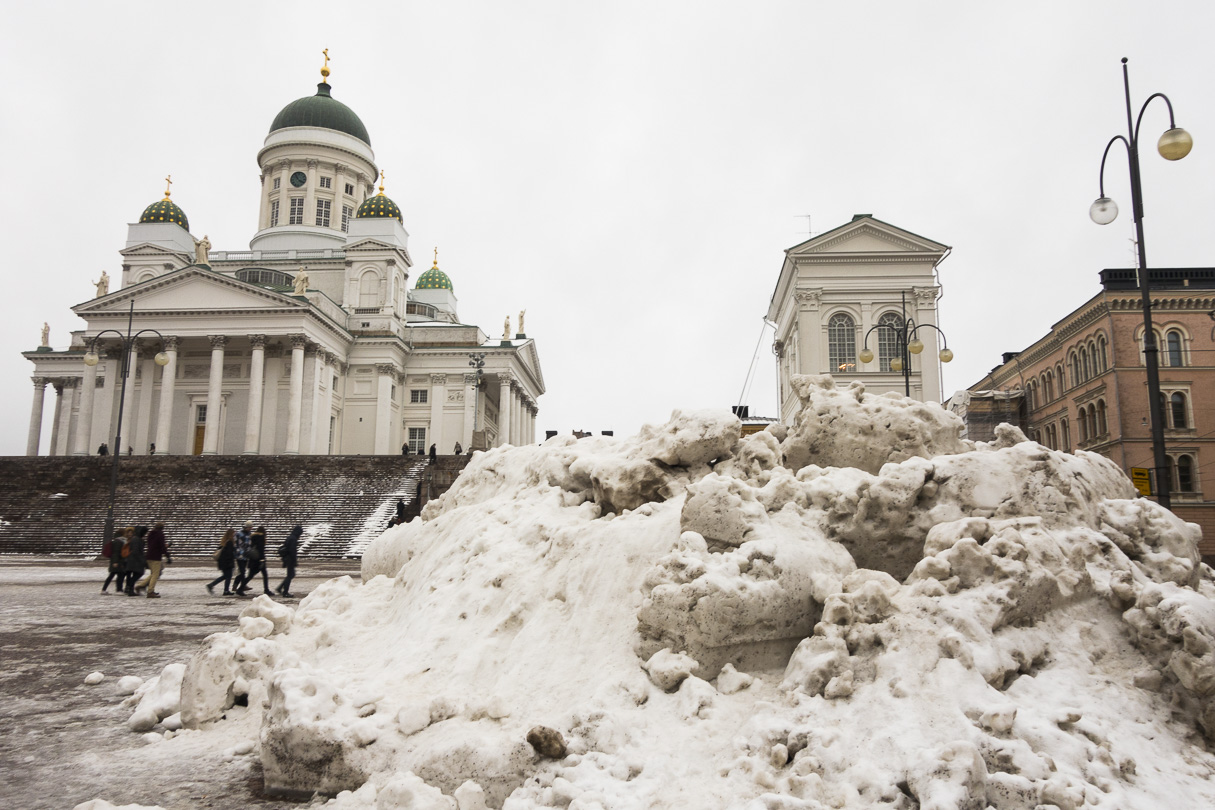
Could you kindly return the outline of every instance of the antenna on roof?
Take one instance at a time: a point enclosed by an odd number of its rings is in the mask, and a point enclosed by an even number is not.
[[[807,218],[807,231],[804,233],[808,236],[812,237],[817,234],[812,229],[812,215],[808,214],[804,215],[796,215],[795,218]]]

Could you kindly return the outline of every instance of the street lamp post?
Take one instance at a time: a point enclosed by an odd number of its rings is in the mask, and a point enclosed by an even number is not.
[[[140,336],[146,333],[155,334],[161,341],[161,350],[154,358],[155,363],[163,367],[168,363],[169,358],[165,351],[164,338],[157,330],[145,329],[132,334],[133,312],[134,301],[132,300],[128,315],[128,323],[125,335],[113,329],[103,330],[90,339],[83,360],[86,365],[95,366],[100,361],[96,351],[97,342],[104,334],[113,333],[121,340],[122,357],[120,375],[121,382],[119,406],[116,431],[112,456],[108,504],[104,530],[103,543],[112,541],[114,524],[114,506],[118,476],[118,466],[121,453],[121,440],[122,420],[125,402],[126,379],[129,371],[131,349]]]
[[[943,331],[933,324],[916,324],[913,319],[906,318],[905,292],[902,297],[902,319],[899,328],[889,324],[878,324],[872,327],[866,332],[863,343],[863,347],[858,356],[862,363],[870,363],[874,358],[874,354],[867,345],[869,335],[878,330],[888,330],[894,334],[899,349],[898,356],[890,359],[890,370],[902,373],[904,380],[905,396],[910,396],[910,354],[919,354],[924,350],[924,344],[917,336],[918,331],[926,327],[936,330],[940,336],[944,345],[938,356],[941,362],[948,363],[953,359],[954,355],[947,345],[947,339]]]
[[[477,379],[475,391],[475,396],[479,398],[479,393],[485,362],[486,353],[481,352],[479,353],[469,353],[469,366],[474,367]],[[479,403],[474,403],[474,417],[473,434],[475,435],[477,428],[477,412]],[[471,446],[468,451],[471,452]]]
[[[1117,134],[1108,142],[1102,157],[1099,179],[1099,198],[1090,205],[1090,216],[1096,224],[1104,225],[1113,222],[1118,213],[1117,205],[1104,193],[1104,170],[1109,151],[1116,141],[1121,141],[1127,150],[1139,269],[1139,285],[1141,290],[1144,322],[1144,354],[1146,367],[1155,477],[1158,502],[1166,508],[1171,508],[1171,483],[1169,479],[1160,394],[1158,347],[1151,319],[1150,277],[1146,256],[1143,229],[1143,207],[1138,148],[1139,144],[1139,130],[1143,115],[1151,101],[1158,97],[1164,100],[1169,112],[1169,129],[1158,139],[1157,148],[1163,158],[1173,161],[1183,159],[1192,149],[1192,139],[1188,132],[1176,126],[1170,100],[1162,93],[1151,94],[1142,106],[1137,117],[1133,119],[1129,87],[1128,60],[1124,56],[1122,65],[1128,131],[1126,137]]]

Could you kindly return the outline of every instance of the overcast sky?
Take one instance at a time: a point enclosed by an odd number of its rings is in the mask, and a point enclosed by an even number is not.
[[[162,194],[166,173],[197,237],[207,233],[216,250],[245,250],[256,228],[259,193],[257,152],[278,109],[315,91],[322,48],[330,49],[332,94],[360,114],[411,237],[415,280],[438,245],[441,267],[454,280],[461,318],[496,336],[505,315],[527,308],[527,333],[536,338],[548,391],[540,400],[537,430],[633,432],[679,408],[727,407],[738,400],[786,249],[816,234],[864,213],[954,247],[940,268],[944,291],[939,319],[957,359],[945,368],[946,394],[974,383],[1008,351],[1022,349],[1098,290],[1099,269],[1134,265],[1126,155],[1112,152],[1106,189],[1124,211],[1115,224],[1098,228],[1087,217],[1105,142],[1126,129],[1119,58],[1129,56],[1135,110],[1153,92],[1166,92],[1197,145],[1187,159],[1171,164],[1155,155],[1155,139],[1167,126],[1166,106],[1155,100],[1145,117],[1143,160],[1147,257],[1154,266],[1215,266],[1215,74],[1209,55],[1215,5],[1205,2],[908,3],[510,2],[29,4],[8,9],[1,34],[6,98],[0,117],[6,181],[0,201],[4,253],[1,454],[24,453],[30,411],[32,366],[18,352],[35,348],[44,319],[57,349],[83,324],[68,308],[92,297],[101,270],[119,277],[127,225]],[[748,402],[753,413],[776,414],[775,371],[768,330]],[[46,453],[55,394],[48,387],[42,449]]]

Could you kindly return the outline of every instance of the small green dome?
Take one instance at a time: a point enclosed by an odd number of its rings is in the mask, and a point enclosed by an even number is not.
[[[445,273],[438,268],[437,264],[422,274],[418,279],[415,286],[415,290],[428,289],[445,289],[454,292],[454,288],[450,279]]]
[[[368,132],[359,117],[347,106],[331,97],[329,84],[321,82],[314,96],[297,99],[282,109],[274,119],[270,128],[270,132],[292,127],[314,127],[334,130],[348,134],[371,146]]]
[[[391,199],[384,195],[381,187],[380,193],[367,199],[361,204],[356,213],[356,218],[394,218],[403,223],[402,215],[399,208]]]
[[[167,197],[146,207],[139,219],[140,223],[174,222],[189,232],[188,219],[184,211]]]

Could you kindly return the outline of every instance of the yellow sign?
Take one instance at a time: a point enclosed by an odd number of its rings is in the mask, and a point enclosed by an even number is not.
[[[1153,494],[1151,484],[1150,470],[1146,468],[1133,467],[1131,470],[1131,478],[1134,485],[1141,496],[1149,496]]]

